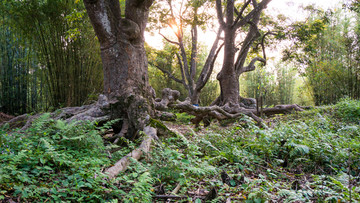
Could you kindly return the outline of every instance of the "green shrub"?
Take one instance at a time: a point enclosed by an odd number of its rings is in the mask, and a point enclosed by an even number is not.
[[[345,99],[341,99],[336,105],[336,115],[341,118],[345,121],[356,122],[360,122],[360,101],[358,100],[354,100],[347,98],[343,98]]]

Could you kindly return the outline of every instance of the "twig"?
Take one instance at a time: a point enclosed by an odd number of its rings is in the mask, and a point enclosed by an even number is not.
[[[175,189],[170,193],[175,194],[178,192],[182,185],[181,181],[179,184],[178,182],[178,184],[175,188]]]
[[[153,198],[158,199],[184,199],[188,198],[187,196],[183,196],[171,195],[156,195],[154,196],[153,197]]]

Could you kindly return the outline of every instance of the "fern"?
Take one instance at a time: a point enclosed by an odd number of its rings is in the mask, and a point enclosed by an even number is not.
[[[124,201],[125,203],[130,202],[152,202],[152,197],[153,193],[151,189],[152,189],[152,185],[154,181],[149,172],[145,172],[141,174],[138,179],[133,185],[133,187],[130,192],[126,195]]]
[[[291,143],[289,143],[289,146],[294,147],[291,151],[290,153],[290,157],[293,157],[304,156],[308,154],[309,154],[310,150],[310,148],[308,146],[299,144]]]

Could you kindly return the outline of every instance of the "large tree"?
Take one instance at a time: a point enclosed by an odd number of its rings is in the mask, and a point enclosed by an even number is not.
[[[150,116],[154,115],[154,109],[166,108],[167,104],[171,101],[176,100],[178,96],[178,92],[167,89],[164,92],[164,98],[159,102],[154,102],[153,90],[148,83],[147,62],[144,45],[144,31],[146,26],[149,9],[154,0],[127,0],[125,4],[125,15],[122,14],[119,0],[83,0],[92,25],[99,40],[104,74],[104,94],[99,96],[98,103],[79,107],[70,107],[61,109],[51,114],[51,117],[57,119],[64,119],[68,122],[85,120],[90,121],[97,121],[98,124],[111,120],[116,119],[112,124],[115,134],[107,141],[112,141],[116,144],[120,137],[125,137],[133,139],[136,135],[139,135],[138,131],[143,131],[146,135],[142,143],[138,148],[127,155],[105,171],[111,178],[116,176],[119,172],[125,170],[130,161],[130,157],[137,159],[145,152],[149,151],[150,145],[153,138],[156,137],[156,129],[152,127]],[[32,116],[24,115],[16,117],[7,122],[10,125],[21,125],[23,130],[28,128],[33,120],[40,114]],[[27,121],[24,126],[23,121]]]
[[[270,32],[263,33],[258,26],[261,19],[261,14],[271,0],[262,0],[260,3],[255,0],[248,0],[236,5],[234,0],[228,0],[223,4],[221,0],[216,0],[216,9],[219,22],[221,29],[224,30],[224,58],[222,68],[217,77],[220,83],[221,93],[219,97],[213,102],[214,106],[197,108],[192,106],[189,101],[187,101],[177,104],[175,108],[184,109],[197,117],[192,120],[197,126],[202,119],[205,125],[209,124],[209,118],[215,118],[219,120],[238,117],[243,114],[250,116],[260,123],[262,123],[262,119],[257,116],[289,113],[295,110],[298,111],[304,110],[297,105],[278,105],[273,108],[261,109],[249,108],[249,104],[255,103],[254,99],[250,99],[242,98],[239,94],[239,76],[243,73],[255,70],[255,63],[259,61],[266,64],[265,43],[265,37],[270,34],[274,34]],[[247,60],[252,47],[258,47],[260,45],[263,57],[257,56],[249,60]],[[243,40],[238,44],[238,33],[243,33]]]
[[[220,25],[223,29],[225,34],[224,38],[225,42],[224,49],[224,59],[222,68],[217,77],[220,83],[221,90],[221,94],[217,102],[220,106],[239,107],[239,77],[242,73],[255,70],[255,62],[260,61],[266,64],[266,58],[256,57],[250,61],[250,63],[246,66],[245,64],[249,51],[255,40],[261,37],[258,26],[260,19],[261,12],[263,11],[271,0],[264,0],[259,3],[255,0],[248,0],[241,6],[240,10],[237,9],[234,0],[227,0],[225,4],[225,12],[223,11],[222,0],[216,0],[217,15]],[[241,48],[236,47],[235,41],[237,36],[238,31],[249,25],[245,39],[243,40]],[[237,50],[239,51],[236,57]],[[253,7],[250,12],[251,6]],[[247,12],[247,15],[243,14]]]
[[[123,118],[123,127],[129,128],[128,135],[133,136],[134,132],[139,129],[143,129],[146,124],[146,116],[152,113],[151,107],[152,101],[151,88],[148,83],[147,60],[144,45],[144,33],[148,18],[149,8],[152,4],[154,0],[127,0],[125,4],[125,8],[122,12],[120,5],[119,0],[84,0],[85,7],[100,43],[101,54],[103,66],[104,80],[104,94],[109,99],[110,107],[110,113],[112,118]]]
[[[217,29],[216,37],[203,65],[199,68],[199,53],[200,49],[199,44],[199,27],[206,27],[212,16],[208,12],[209,8],[214,5],[210,1],[198,0],[189,0],[187,1],[166,1],[166,5],[161,5],[154,17],[157,24],[160,20],[161,28],[171,27],[177,39],[173,40],[161,34],[166,41],[178,47],[178,52],[176,56],[179,66],[180,77],[178,77],[169,71],[153,63],[152,64],[173,80],[184,86],[187,91],[187,95],[190,99],[192,104],[199,104],[200,93],[208,81],[213,71],[215,61],[222,47],[219,43],[222,29]],[[190,27],[190,37],[186,36],[186,29]],[[186,38],[190,38],[190,43],[186,43]],[[200,70],[200,74],[196,72]]]

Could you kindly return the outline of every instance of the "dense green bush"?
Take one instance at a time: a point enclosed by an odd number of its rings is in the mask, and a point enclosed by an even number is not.
[[[358,100],[354,100],[347,98],[343,98],[345,99],[341,99],[336,105],[336,115],[345,120],[345,121],[356,122],[360,122],[360,101]]]

